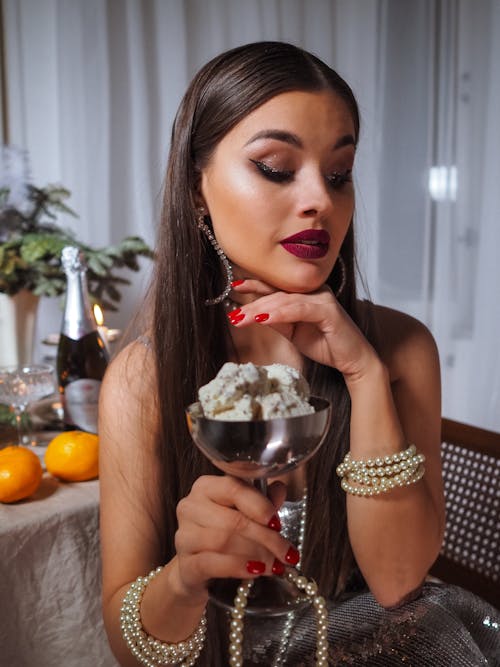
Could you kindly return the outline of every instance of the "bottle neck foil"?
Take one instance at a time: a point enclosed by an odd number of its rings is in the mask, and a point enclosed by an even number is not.
[[[74,340],[77,340],[97,329],[96,323],[92,313],[88,296],[86,272],[83,268],[79,271],[75,272],[71,271],[67,272],[67,289],[65,306],[61,333]]]

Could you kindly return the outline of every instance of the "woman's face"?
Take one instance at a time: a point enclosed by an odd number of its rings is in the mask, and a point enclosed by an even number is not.
[[[216,238],[232,265],[235,278],[257,278],[281,290],[301,293],[313,291],[323,285],[332,269],[353,215],[354,194],[351,176],[355,152],[354,124],[346,103],[331,91],[311,92],[294,91],[277,95],[252,112],[227,133],[217,146],[206,168],[202,171],[201,192],[212,221]]]

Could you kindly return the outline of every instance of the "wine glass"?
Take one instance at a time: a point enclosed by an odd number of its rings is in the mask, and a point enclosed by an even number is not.
[[[10,406],[15,413],[18,439],[17,445],[31,444],[31,438],[28,432],[23,433],[22,418],[28,405],[56,392],[56,384],[54,370],[52,366],[44,364],[35,364],[35,365],[0,367],[0,402]]]
[[[291,417],[249,421],[226,421],[204,417],[200,403],[194,403],[186,409],[188,427],[194,443],[215,466],[227,474],[251,481],[266,495],[267,480],[290,471],[303,464],[316,453],[323,442],[331,422],[331,404],[325,399],[311,396],[309,401],[315,409],[314,413]],[[288,613],[310,603],[309,599],[303,595],[287,579],[274,576],[258,577],[249,593],[246,614],[263,614],[276,616]],[[228,610],[232,610],[234,598],[240,581],[236,579],[216,579],[209,585],[209,594],[214,603]]]

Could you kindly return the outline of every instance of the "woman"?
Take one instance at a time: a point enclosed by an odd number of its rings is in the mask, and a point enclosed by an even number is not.
[[[120,610],[133,581],[162,565],[144,586],[139,580],[140,619],[134,628],[173,645],[204,629],[200,622],[208,601],[207,583],[214,578],[250,579],[274,573],[279,575],[302,556],[301,570],[316,580],[330,607],[330,660],[338,664],[363,664],[357,639],[341,643],[335,632],[347,622],[347,636],[362,622],[370,622],[368,658],[386,638],[384,608],[396,607],[421,594],[421,586],[440,549],[445,521],[440,461],[440,388],[438,355],[431,335],[420,323],[403,314],[355,299],[353,163],[359,136],[358,107],[349,86],[318,58],[284,43],[258,43],[236,48],[212,60],[196,76],[182,101],[173,129],[158,245],[150,332],[120,353],[107,372],[100,407],[103,586],[104,617],[111,645],[121,665],[138,665],[122,635],[136,630],[120,627]],[[220,476],[194,447],[185,424],[184,408],[196,399],[198,387],[210,381],[227,360],[264,365],[279,362],[303,371],[314,394],[329,397],[334,407],[333,428],[317,456],[303,468],[273,483],[268,499],[252,487],[230,476]],[[359,461],[404,451],[411,442],[425,458],[425,476],[413,475],[410,484],[373,496],[359,496],[352,485],[344,493],[335,470],[348,452]],[[290,620],[295,628],[283,631],[283,620],[244,621],[246,664],[313,664],[314,634],[303,632],[312,622],[307,615]],[[228,628],[226,615],[208,604],[208,634],[199,664],[226,664]],[[285,499],[298,507],[307,488],[307,519],[303,546],[281,534],[278,511]],[[391,637],[381,664],[390,665],[409,630],[400,616],[400,632]],[[433,664],[427,648],[418,665]],[[371,592],[353,598],[355,590],[366,585]],[[414,657],[419,644],[416,639],[407,650]]]

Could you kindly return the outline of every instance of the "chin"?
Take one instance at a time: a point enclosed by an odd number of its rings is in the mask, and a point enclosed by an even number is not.
[[[317,274],[314,278],[310,277],[302,277],[299,275],[294,276],[287,279],[280,277],[273,281],[272,280],[272,285],[278,289],[285,292],[303,294],[315,292],[325,284],[329,274],[319,276]]]
[[[279,282],[283,285],[282,290],[292,293],[308,293],[315,292],[323,286],[330,275],[332,268],[332,262],[326,258],[322,261],[318,262],[313,262],[293,261],[293,264],[281,273],[279,277]]]

